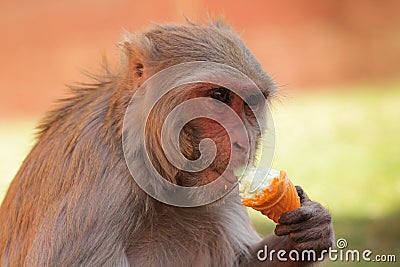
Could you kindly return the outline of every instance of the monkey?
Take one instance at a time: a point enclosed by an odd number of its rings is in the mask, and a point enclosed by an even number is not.
[[[145,147],[149,152],[148,157],[154,168],[168,183],[185,188],[192,188],[210,184],[224,172],[233,151],[253,157],[261,126],[249,127],[246,137],[229,133],[219,124],[208,118],[197,118],[184,125],[179,134],[180,151],[187,159],[196,160],[201,156],[201,139],[209,138],[216,144],[215,160],[207,167],[197,172],[180,170],[169,162],[160,144],[161,126],[173,106],[194,98],[210,99],[200,109],[220,114],[213,109],[228,107],[246,125],[254,124],[255,111],[248,106],[258,106],[260,100],[250,99],[248,104],[231,90],[212,83],[192,83],[176,87],[158,101],[148,116],[142,113],[149,91],[141,89],[159,72],[186,62],[210,62],[231,66],[252,79],[260,89],[264,100],[270,100],[278,90],[273,81],[233,29],[221,20],[204,23],[168,24],[154,25],[138,33],[126,33],[120,45],[122,53],[120,68],[115,72],[107,69],[104,75],[94,76],[94,82],[70,87],[70,95],[59,101],[56,107],[46,115],[38,127],[37,141],[24,161],[11,184],[0,208],[0,266],[26,266],[313,266],[316,260],[281,261],[275,256],[262,262],[256,255],[267,245],[269,250],[296,250],[300,252],[309,249],[319,253],[333,246],[334,235],[331,215],[322,205],[309,199],[301,187],[296,187],[302,204],[300,208],[283,214],[273,234],[263,239],[253,227],[245,207],[241,204],[237,186],[218,199],[210,203],[193,207],[181,207],[162,202],[150,195],[138,185],[135,175],[148,179],[153,174],[144,163],[146,158],[140,153]],[[138,120],[147,116],[142,135],[134,122],[124,122],[128,106]],[[124,155],[124,134],[131,151],[134,170],[130,170]],[[229,122],[230,118],[223,115],[215,115]],[[237,157],[235,165],[245,164]],[[132,103],[132,97],[137,94],[138,98]]]

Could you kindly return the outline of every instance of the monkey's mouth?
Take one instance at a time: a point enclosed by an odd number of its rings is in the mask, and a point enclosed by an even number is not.
[[[235,184],[238,180],[236,176],[235,176],[233,171],[229,170],[222,171],[215,170],[216,173],[226,181],[230,183],[231,184]]]

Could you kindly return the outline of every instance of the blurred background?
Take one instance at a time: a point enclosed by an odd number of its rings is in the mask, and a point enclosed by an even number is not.
[[[81,71],[99,72],[104,54],[112,66],[118,66],[119,54],[116,44],[121,38],[122,30],[137,31],[155,22],[185,22],[184,16],[196,21],[212,16],[224,15],[226,21],[233,26],[264,67],[275,78],[282,91],[272,107],[276,126],[277,140],[274,168],[286,169],[295,184],[302,185],[311,198],[319,201],[332,211],[337,238],[346,238],[349,249],[370,249],[375,254],[395,254],[400,262],[400,17],[400,1],[392,0],[381,1],[367,0],[340,1],[332,0],[265,1],[191,0],[140,1],[130,0],[72,0],[68,1],[0,0],[0,202],[9,184],[34,142],[35,125],[56,99],[65,96],[65,84],[88,80]],[[256,229],[265,236],[275,227],[269,220],[250,210]],[[327,262],[327,266],[365,266],[366,263]],[[367,266],[396,266],[396,263],[371,263]]]

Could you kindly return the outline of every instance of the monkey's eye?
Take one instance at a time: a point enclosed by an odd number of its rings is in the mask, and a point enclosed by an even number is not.
[[[261,107],[264,100],[265,102],[265,98],[261,97],[258,95],[250,95],[246,97],[244,101],[244,110],[247,116],[252,117],[256,116],[255,115],[254,112],[256,112],[260,109],[260,105]]]
[[[221,88],[217,88],[210,91],[210,97],[212,98],[220,101],[227,104],[230,104],[231,100],[231,94],[230,90],[222,87]]]
[[[248,96],[245,100],[245,104],[253,107],[257,106],[260,103],[261,99],[256,95],[252,95]]]

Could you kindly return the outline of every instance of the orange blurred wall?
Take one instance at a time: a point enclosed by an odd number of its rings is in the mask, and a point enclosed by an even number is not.
[[[103,54],[107,55],[111,62],[117,62],[119,55],[116,45],[124,28],[131,31],[138,30],[155,22],[185,22],[184,15],[195,21],[210,15],[224,15],[225,19],[238,31],[264,67],[277,81],[291,89],[318,87],[346,83],[398,78],[400,67],[400,21],[398,13],[400,9],[400,1],[392,0],[379,1],[365,0],[339,1],[335,0],[263,1],[238,1],[218,0],[193,1],[177,0],[154,1],[104,0],[72,0],[68,1],[36,0],[23,0],[19,1],[3,0],[0,3],[0,117],[37,115],[47,110],[54,99],[62,96],[65,89],[64,84],[85,79],[81,73],[81,68],[97,72]]]

